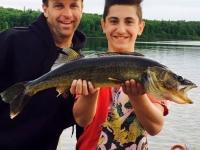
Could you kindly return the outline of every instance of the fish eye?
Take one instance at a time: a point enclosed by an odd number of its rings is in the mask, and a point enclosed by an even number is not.
[[[178,76],[177,78],[179,82],[183,82],[184,80],[182,76]]]

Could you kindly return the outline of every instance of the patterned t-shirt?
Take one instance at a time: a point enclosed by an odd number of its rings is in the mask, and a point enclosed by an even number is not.
[[[146,132],[136,117],[132,106],[128,98],[128,96],[123,93],[121,87],[120,89],[114,88],[112,90],[112,96],[108,110],[108,116],[106,121],[102,125],[102,130],[98,144],[97,150],[148,150],[147,138],[147,134]]]
[[[92,122],[89,126],[85,127],[82,135],[78,139],[76,145],[76,150],[95,150],[93,149],[102,150],[148,150],[147,139],[147,134],[146,132],[137,119],[131,104],[128,98],[122,91],[122,89],[118,88],[100,88],[97,104],[97,108],[95,116]],[[168,115],[167,100],[155,100],[150,98],[151,102],[156,103],[163,105],[164,109],[164,115]]]

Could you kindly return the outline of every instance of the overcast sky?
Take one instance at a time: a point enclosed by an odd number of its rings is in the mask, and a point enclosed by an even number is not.
[[[143,10],[143,17],[144,19],[155,20],[171,20],[178,21],[176,20],[195,21],[200,21],[200,0],[143,0],[142,6]],[[42,0],[0,0],[0,6],[2,6],[6,8],[9,7],[11,8],[22,9],[25,7],[27,9],[39,10],[38,9],[42,10]],[[84,0],[84,12],[89,13],[93,13],[102,14],[103,10],[104,0]]]

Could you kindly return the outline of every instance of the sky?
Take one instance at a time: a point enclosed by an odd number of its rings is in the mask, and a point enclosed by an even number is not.
[[[154,20],[158,20],[175,21],[179,20],[192,21],[200,21],[200,0],[143,0],[142,4],[143,14],[143,19]],[[38,9],[42,11],[42,0],[0,0],[0,6],[1,6],[5,8],[11,7],[9,8],[22,9],[22,11],[24,7],[27,9],[38,10]],[[102,14],[105,0],[84,0],[84,12],[87,13],[93,13]]]

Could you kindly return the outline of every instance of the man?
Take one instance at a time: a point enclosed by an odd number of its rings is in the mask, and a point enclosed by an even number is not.
[[[70,47],[79,53],[86,43],[86,38],[84,34],[77,30],[78,25],[79,25],[83,10],[83,0],[43,0],[43,12],[36,21],[32,23],[29,27],[8,29],[0,34],[0,93],[10,86],[18,82],[33,80],[53,69],[57,63],[61,63],[61,59],[64,55],[61,49]],[[18,116],[11,120],[9,113],[10,109],[8,104],[0,100],[0,150],[56,150],[59,138],[63,130],[68,127],[73,126],[75,122],[72,111],[72,109],[74,102],[74,96],[68,92],[68,100],[60,96],[57,97],[58,94],[54,88],[39,92],[33,96]]]

